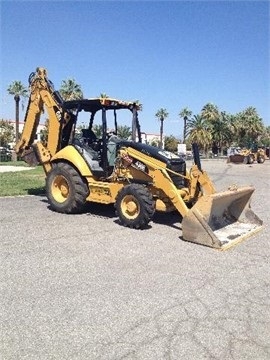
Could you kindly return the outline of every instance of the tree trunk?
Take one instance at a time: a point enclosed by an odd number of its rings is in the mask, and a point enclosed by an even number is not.
[[[163,147],[163,123],[164,119],[162,117],[160,120],[160,146],[159,146],[161,150]]]
[[[15,95],[14,97],[15,103],[15,140],[17,145],[19,138],[19,109],[20,97],[19,95]],[[16,159],[17,161],[17,157],[16,155]]]
[[[187,118],[185,115],[184,119],[184,123],[183,136],[183,143],[185,143],[186,137],[186,128],[187,122]]]

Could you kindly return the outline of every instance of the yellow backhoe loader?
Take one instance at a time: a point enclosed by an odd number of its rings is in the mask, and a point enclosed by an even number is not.
[[[182,239],[188,241],[219,249],[225,249],[250,236],[262,228],[262,222],[250,208],[250,201],[254,188],[248,186],[217,193],[206,172],[202,170],[197,145],[193,144],[194,165],[187,171],[185,160],[174,154],[142,143],[138,114],[139,107],[136,103],[107,98],[99,98],[64,101],[48,79],[46,70],[38,67],[36,72],[31,74],[29,80],[31,94],[25,118],[24,128],[20,139],[16,146],[16,152],[30,165],[42,164],[46,177],[46,193],[51,209],[68,214],[81,212],[87,201],[106,204],[114,204],[120,223],[131,228],[144,229],[152,219],[156,210],[165,212],[178,211],[182,219]],[[117,133],[118,128],[117,115],[127,109],[132,119],[132,136],[130,140],[122,140]],[[44,106],[47,111],[49,122],[47,143],[33,142]],[[83,130],[81,136],[76,135],[76,126],[79,114],[89,118],[89,125]],[[99,113],[101,117],[101,135],[99,136],[93,132]],[[114,134],[108,134],[108,121],[114,122]]]

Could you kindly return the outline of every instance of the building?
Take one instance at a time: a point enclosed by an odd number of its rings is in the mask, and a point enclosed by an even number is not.
[[[141,134],[142,138],[142,143],[145,143],[151,145],[154,143],[158,146],[160,142],[160,134],[155,134],[142,132]],[[164,135],[163,137],[163,143],[164,141]]]

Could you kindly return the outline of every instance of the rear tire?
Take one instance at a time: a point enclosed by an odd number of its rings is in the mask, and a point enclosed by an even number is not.
[[[50,205],[53,210],[57,212],[70,214],[73,213],[78,213],[82,212],[89,192],[87,184],[77,171],[70,165],[66,163],[57,163],[48,174],[46,180],[46,191],[48,200]]]
[[[152,219],[154,215],[155,211],[155,205],[152,194],[145,186],[138,184],[130,184],[121,189],[118,194],[115,202],[116,214],[119,218],[121,224],[127,227],[139,229],[145,228]]]

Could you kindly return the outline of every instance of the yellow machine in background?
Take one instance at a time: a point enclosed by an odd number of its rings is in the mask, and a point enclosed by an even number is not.
[[[177,210],[182,218],[182,239],[220,249],[225,249],[250,236],[262,228],[262,222],[250,208],[250,198],[255,188],[245,187],[218,193],[206,172],[202,170],[197,145],[193,144],[194,163],[189,171],[183,158],[169,152],[142,143],[136,103],[107,98],[101,98],[64,101],[48,79],[46,70],[38,67],[36,73],[32,73],[29,79],[31,95],[26,113],[24,129],[20,140],[16,146],[16,152],[30,165],[42,164],[46,175],[46,192],[49,203],[53,210],[63,213],[80,213],[88,201],[114,205],[121,224],[133,228],[145,228],[152,219],[156,210],[166,212]],[[117,113],[125,109],[131,114],[132,124],[132,139],[128,141],[119,138],[117,132],[118,127]],[[49,122],[47,143],[34,142],[37,127],[44,107],[47,111]],[[89,126],[82,131],[82,136],[76,136],[76,126],[79,114],[89,117]],[[93,127],[97,120],[100,113],[102,133],[98,138],[93,131]],[[114,134],[108,134],[108,120],[114,121]]]
[[[265,162],[266,157],[266,153],[264,149],[260,148],[256,150],[251,149],[247,149],[231,148],[231,152],[229,156],[228,157],[228,162],[239,163],[250,164],[254,164],[252,163],[257,162],[259,164],[261,164]]]

